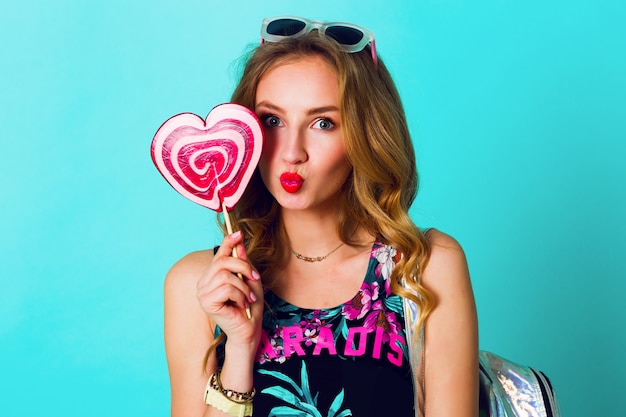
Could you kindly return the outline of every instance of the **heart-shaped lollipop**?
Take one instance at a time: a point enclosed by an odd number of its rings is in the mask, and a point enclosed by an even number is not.
[[[191,201],[216,211],[231,210],[240,199],[258,163],[261,153],[263,141],[263,132],[260,122],[254,113],[246,107],[231,102],[214,107],[205,120],[192,113],[181,113],[167,120],[157,131],[151,144],[151,153],[154,164],[171,186]]]

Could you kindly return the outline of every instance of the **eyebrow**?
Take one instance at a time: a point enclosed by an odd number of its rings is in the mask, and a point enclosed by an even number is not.
[[[336,106],[330,105],[328,106],[323,106],[309,109],[307,112],[307,115],[311,115],[320,114],[333,111],[339,111],[339,108]],[[256,104],[255,108],[263,107],[271,110],[280,112],[284,110],[283,109],[271,103],[266,101],[259,102],[261,103]]]

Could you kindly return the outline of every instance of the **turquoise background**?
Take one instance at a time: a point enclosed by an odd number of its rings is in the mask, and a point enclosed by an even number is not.
[[[167,269],[184,254],[220,242],[213,213],[182,198],[159,175],[148,156],[151,139],[161,123],[174,114],[191,111],[203,116],[215,105],[228,100],[237,75],[235,60],[257,37],[262,16],[289,14],[359,23],[375,31],[379,52],[391,69],[404,100],[418,155],[423,187],[411,213],[420,226],[436,226],[456,237],[467,250],[479,312],[481,347],[546,371],[556,387],[564,417],[623,416],[626,334],[625,290],[626,176],[626,8],[624,1],[561,0],[277,1],[32,1],[4,3],[0,10],[0,139],[2,144],[0,226],[0,413],[4,416],[148,416],[169,416],[169,387],[162,337],[162,282]]]

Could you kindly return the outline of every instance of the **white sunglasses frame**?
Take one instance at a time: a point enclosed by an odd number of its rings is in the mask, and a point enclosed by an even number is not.
[[[357,44],[351,45],[343,44],[337,41],[346,52],[353,53],[362,51],[369,43],[372,59],[376,66],[378,65],[375,40],[373,32],[364,27],[349,23],[343,22],[326,22],[309,19],[297,16],[285,15],[287,16],[277,16],[264,18],[261,27],[261,43],[268,42],[277,42],[286,38],[298,38],[313,30],[318,30],[320,34],[326,36],[326,29],[338,26],[357,30],[363,33],[363,38]],[[275,35],[267,32],[268,27],[272,22],[283,20],[293,20],[301,22],[305,24],[304,28],[298,32],[292,35]],[[335,39],[331,36],[327,36],[333,39]]]

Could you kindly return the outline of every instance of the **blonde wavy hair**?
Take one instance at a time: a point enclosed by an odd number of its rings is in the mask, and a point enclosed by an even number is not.
[[[408,211],[417,193],[418,179],[414,151],[399,93],[384,63],[379,58],[377,66],[373,61],[368,47],[359,53],[347,53],[333,40],[320,35],[316,30],[302,37],[263,43],[249,54],[239,83],[232,96],[232,101],[252,109],[256,107],[256,88],[263,75],[277,66],[311,56],[319,56],[335,69],[338,76],[340,96],[340,111],[347,157],[353,171],[342,188],[340,217],[337,226],[339,235],[343,242],[350,243],[356,227],[362,227],[379,241],[395,247],[402,255],[392,274],[391,289],[395,294],[413,299],[420,308],[420,315],[415,325],[420,327],[434,306],[433,296],[421,284],[420,275],[428,261],[430,250],[427,239],[409,216]],[[247,253],[251,261],[259,271],[267,288],[272,288],[272,270],[282,264],[289,253],[286,235],[280,221],[279,206],[265,187],[257,170],[233,213],[235,227],[244,232]]]

